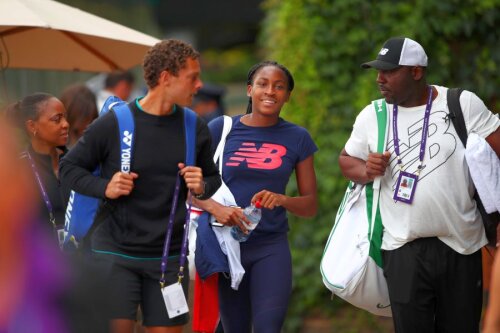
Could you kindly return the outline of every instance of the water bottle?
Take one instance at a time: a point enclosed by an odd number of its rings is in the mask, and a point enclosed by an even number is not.
[[[246,234],[241,230],[239,226],[233,226],[231,230],[231,234],[235,240],[241,242],[245,242],[249,238],[250,234],[257,226],[261,218],[262,213],[261,210],[261,206],[259,200],[254,204],[256,205],[252,204],[244,209],[243,213],[246,217],[250,224],[251,225],[244,224],[247,228],[249,234]]]

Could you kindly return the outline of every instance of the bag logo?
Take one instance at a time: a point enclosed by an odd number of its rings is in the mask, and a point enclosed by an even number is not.
[[[65,214],[65,221],[64,230],[66,234],[69,230],[72,216],[73,205],[75,196],[75,192],[73,191],[71,191],[67,207]]]
[[[123,134],[123,142],[130,147],[132,142],[132,137],[133,133],[131,133],[128,131],[124,131]]]
[[[391,306],[390,304],[386,305],[380,304],[382,303],[377,303],[376,308],[381,309],[387,308]]]
[[[123,142],[130,148],[122,148],[121,153],[121,172],[128,173],[130,172],[131,150],[132,138],[133,133],[132,133],[128,131],[124,131],[123,134]]]
[[[244,142],[238,150],[229,160],[226,164],[226,166],[231,166],[238,167],[241,163],[246,161],[248,168],[253,169],[261,169],[270,170],[279,168],[282,164],[282,159],[281,157],[285,155],[287,151],[285,147],[280,145],[265,143],[257,150],[255,143]]]
[[[381,55],[386,55],[389,50],[388,48],[382,48],[379,53]]]

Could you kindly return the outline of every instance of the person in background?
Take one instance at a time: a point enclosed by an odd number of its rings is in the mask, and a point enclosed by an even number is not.
[[[356,183],[366,184],[381,176],[380,211],[384,228],[382,243],[383,267],[387,282],[396,333],[444,332],[465,333],[478,332],[482,306],[482,282],[481,249],[487,242],[480,214],[473,199],[474,187],[465,160],[465,150],[448,115],[447,92],[448,88],[429,84],[426,79],[428,59],[423,47],[411,38],[395,37],[386,41],[374,61],[363,63],[362,68],[373,68],[377,71],[376,82],[387,106],[389,128],[387,150],[382,154],[377,153],[377,119],[373,104],[366,106],[357,117],[351,135],[339,157],[339,164],[345,177]],[[480,98],[470,91],[463,91],[460,100],[468,133],[476,133],[485,139],[496,153],[500,154],[500,121],[487,108]],[[414,178],[412,195],[406,199],[398,196],[401,178]]]
[[[107,300],[102,297],[103,286],[94,279],[98,272],[84,269],[77,257],[69,261],[61,252],[37,214],[39,190],[33,180],[31,167],[18,158],[22,148],[12,128],[0,119],[0,181],[6,190],[0,192],[0,332],[15,333],[35,332],[44,333],[108,333],[105,313]]]
[[[37,328],[42,332],[64,332],[64,325],[57,318],[52,324],[48,323],[54,318],[40,316],[34,310],[24,314],[21,309],[28,305],[26,300],[30,299],[34,307],[39,306],[37,297],[33,299],[28,297],[27,289],[29,276],[25,273],[29,270],[27,256],[35,250],[37,243],[29,252],[22,247],[27,241],[27,236],[36,228],[33,217],[37,207],[35,203],[37,196],[36,184],[32,181],[31,172],[28,165],[19,160],[20,147],[13,130],[6,125],[5,121],[0,121],[0,181],[6,190],[0,192],[0,253],[0,303],[0,332],[21,332],[23,321],[30,319],[38,324]],[[48,305],[43,303],[44,308]],[[7,108],[7,112],[12,111]]]
[[[317,189],[314,165],[314,153],[318,150],[308,131],[279,117],[283,106],[289,100],[295,82],[287,68],[275,62],[266,61],[257,64],[250,69],[247,79],[247,95],[249,99],[247,114],[233,117],[233,126],[227,137],[223,155],[223,178],[241,208],[260,201],[262,208],[262,219],[246,242],[240,243],[241,263],[246,272],[237,291],[231,289],[231,280],[220,275],[218,279],[219,304],[222,326],[225,333],[244,333],[281,332],[287,310],[292,288],[292,270],[291,255],[287,235],[289,229],[287,212],[304,217],[313,217],[317,210]],[[204,201],[195,200],[195,204],[212,215],[219,222],[226,226],[239,226],[246,231],[242,221],[248,221],[240,208],[224,206],[211,199]],[[214,151],[221,136],[223,124],[223,116],[209,122]],[[285,195],[286,186],[293,172],[297,175],[298,196]]]
[[[70,130],[69,135],[68,148],[73,147],[91,122],[98,117],[98,111],[96,103],[96,96],[85,84],[75,84],[68,87],[61,93],[60,98],[61,101],[65,107],[67,112],[67,121],[69,122]]]
[[[21,156],[30,167],[33,177],[33,182],[39,188],[39,212],[38,217],[40,221],[44,221],[46,226],[51,228],[61,243],[63,237],[65,202],[70,190],[64,190],[59,184],[59,161],[67,151],[66,145],[69,135],[69,124],[66,118],[66,109],[60,100],[48,93],[35,93],[24,98],[20,101],[7,107],[7,115],[11,122],[27,134],[28,142],[27,147]]]
[[[490,295],[486,313],[484,321],[483,333],[495,333],[500,332],[500,256],[497,252],[495,259],[492,270],[491,279]]]
[[[196,122],[196,166],[185,166],[186,144],[184,128],[184,107],[192,104],[193,97],[201,87],[199,53],[188,44],[179,40],[169,39],[157,43],[146,53],[143,63],[144,78],[149,89],[146,96],[138,98],[128,104],[134,118],[135,128],[133,135],[133,156],[129,174],[119,171],[121,151],[116,118],[112,111],[95,120],[61,162],[60,170],[62,182],[72,189],[82,194],[101,198],[105,201],[97,215],[103,218],[91,236],[92,259],[101,263],[103,272],[107,274],[105,281],[109,284],[107,296],[112,302],[110,309],[111,324],[113,333],[133,333],[138,306],[142,309],[143,325],[152,333],[180,333],[184,324],[189,321],[186,312],[169,318],[165,304],[179,304],[178,298],[165,302],[163,293],[167,288],[161,287],[160,279],[164,286],[183,288],[176,291],[175,296],[186,296],[189,279],[188,270],[181,271],[181,261],[187,250],[183,239],[186,216],[185,202],[189,192],[201,200],[211,197],[221,184],[220,176],[212,158],[210,134],[206,124],[198,118]],[[91,172],[101,165],[101,176],[94,176]],[[180,273],[185,274],[180,287],[178,283]],[[176,208],[175,216],[170,220],[169,213]],[[167,228],[170,241],[169,247],[166,240]],[[174,199],[177,190],[179,195],[177,203]],[[182,178],[178,187],[176,180]]]
[[[225,114],[223,102],[222,100],[225,94],[225,89],[219,86],[205,83],[202,87],[197,93],[194,97],[193,101],[192,108],[198,115],[208,123],[212,120],[216,118]]]
[[[116,96],[125,101],[128,101],[134,87],[135,79],[134,75],[129,71],[116,71],[108,74],[105,79],[104,84],[104,88],[97,93],[97,107],[99,113],[108,97],[112,96]]]

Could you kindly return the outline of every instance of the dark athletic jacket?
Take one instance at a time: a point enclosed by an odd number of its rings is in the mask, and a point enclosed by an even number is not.
[[[129,196],[123,196],[115,200],[106,199],[101,206],[98,218],[99,225],[91,237],[91,248],[95,250],[141,257],[161,257],[166,233],[178,168],[177,163],[185,161],[185,142],[183,109],[179,107],[173,114],[166,116],[154,116],[140,110],[134,101],[128,104],[134,114],[135,126],[135,135],[131,165],[131,171],[138,174],[138,178],[134,181],[134,188]],[[120,168],[120,151],[118,127],[114,113],[109,112],[92,123],[78,142],[66,155],[60,163],[60,176],[63,183],[77,192],[105,199],[105,189],[110,179]],[[217,168],[213,163],[209,130],[204,122],[198,118],[197,123],[196,165],[202,168],[206,183],[205,197],[209,197],[217,190],[221,183]],[[180,249],[186,212],[185,201],[188,190],[182,180],[170,251],[170,255],[178,253]],[[101,177],[95,177],[90,173],[101,164]]]

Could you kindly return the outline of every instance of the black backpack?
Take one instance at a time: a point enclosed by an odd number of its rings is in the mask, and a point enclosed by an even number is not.
[[[451,120],[460,139],[465,147],[467,140],[467,132],[463,115],[459,99],[463,89],[459,88],[449,88],[447,94],[447,99],[449,111],[449,117]],[[500,216],[499,212],[488,214],[485,210],[481,200],[476,190],[474,194],[474,199],[475,199],[482,218],[489,245],[494,247],[496,245],[497,227],[500,220]]]

